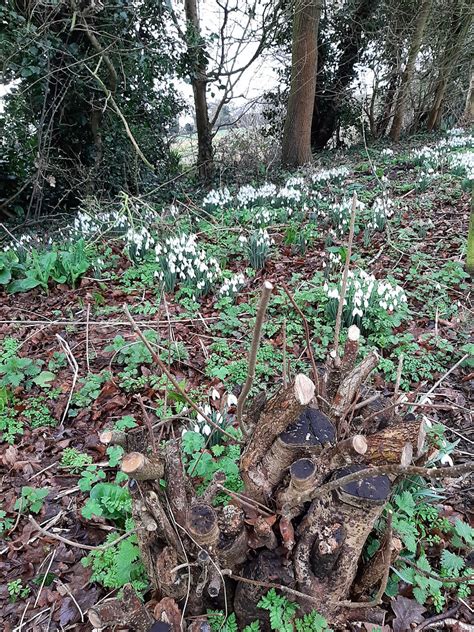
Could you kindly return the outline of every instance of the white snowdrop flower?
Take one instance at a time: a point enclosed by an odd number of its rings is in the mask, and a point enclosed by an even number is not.
[[[200,423],[204,423],[205,419],[201,413],[198,413],[197,416],[197,421]]]
[[[209,436],[211,433],[211,429],[209,425],[207,424],[205,424],[202,428],[202,434]]]
[[[330,355],[331,358],[336,358],[336,352],[333,348],[333,350],[331,350],[329,355]]]
[[[443,465],[448,465],[452,467],[454,464],[452,459],[450,455],[446,454],[445,454],[441,457],[440,462]]]
[[[211,394],[212,399],[215,400],[220,399],[220,395],[217,389],[213,388]]]
[[[195,424],[193,430],[195,431],[193,432],[199,433],[200,431],[200,426],[197,424]]]
[[[237,404],[237,398],[233,393],[229,393],[227,396],[227,406],[229,407],[238,405]]]

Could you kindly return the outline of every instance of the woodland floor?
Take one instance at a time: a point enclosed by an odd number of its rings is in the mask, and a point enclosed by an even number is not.
[[[215,306],[215,297],[209,296],[201,300],[198,313],[191,313],[170,294],[159,308],[156,290],[138,282],[136,290],[120,282],[130,264],[119,244],[111,243],[112,253],[117,256],[113,279],[98,281],[84,277],[76,290],[51,284],[48,295],[37,289],[19,295],[0,294],[0,343],[10,336],[20,341],[20,356],[49,362],[60,349],[58,335],[67,343],[78,365],[76,393],[91,375],[110,370],[112,376],[92,390],[84,405],[72,399],[77,415],[61,421],[73,383],[73,371],[67,363],[54,371],[53,393],[34,385],[27,393],[20,385],[15,392],[19,415],[28,407],[30,398],[42,398],[57,426],[32,428],[25,423],[24,433],[12,445],[0,444],[0,506],[15,522],[0,542],[0,626],[2,630],[91,630],[84,612],[111,591],[89,581],[91,570],[80,563],[87,551],[41,536],[14,505],[24,485],[50,490],[36,519],[70,540],[89,545],[99,545],[113,528],[105,519],[85,519],[80,513],[87,496],[77,488],[78,477],[59,464],[65,447],[84,451],[112,479],[114,474],[99,440],[99,432],[127,414],[142,424],[142,414],[136,395],[139,390],[153,422],[161,418],[157,407],[162,401],[162,391],[147,383],[142,388],[124,387],[116,351],[106,349],[117,335],[132,343],[134,336],[121,308],[125,302],[142,328],[159,332],[161,339],[181,342],[188,352],[183,361],[172,361],[173,373],[198,400],[215,388],[222,394],[230,387],[206,369],[219,341],[230,345],[232,360],[244,360],[247,351],[253,313],[239,312],[232,323]],[[392,182],[406,186],[402,194],[407,207],[391,234],[377,233],[367,248],[363,246],[362,235],[356,236],[355,249],[376,276],[393,274],[408,294],[412,317],[395,330],[398,337],[411,333],[415,342],[439,359],[428,377],[417,375],[416,367],[406,386],[409,393],[428,390],[462,355],[457,349],[467,342],[472,325],[471,291],[467,279],[450,277],[449,265],[462,260],[462,246],[467,230],[471,195],[458,189],[454,195],[450,180],[438,181],[422,194],[409,187],[411,174],[407,168],[396,166],[387,174]],[[463,364],[450,373],[432,395],[435,406],[426,415],[447,425],[447,440],[460,440],[451,456],[456,464],[471,460],[474,435],[472,416],[472,369]],[[282,243],[282,232],[278,249],[237,298],[237,303],[255,303],[263,279],[270,280],[278,289],[284,282],[295,292],[321,268],[324,239],[315,240],[304,255],[294,253],[292,246]],[[474,489],[467,481],[462,491],[448,481],[441,505],[441,515],[456,516],[473,525]],[[453,596],[442,611],[466,621],[472,620],[474,611]],[[266,389],[281,380],[281,368],[265,359],[260,382]],[[19,578],[31,589],[26,598],[8,599],[7,583]],[[265,333],[265,343],[281,353],[283,343],[280,325]],[[304,337],[296,335],[287,349],[290,356],[305,362]],[[452,304],[449,318],[436,313],[438,283],[444,300]],[[394,383],[381,372],[375,377],[375,387],[390,394]],[[425,334],[432,334],[457,350],[443,354]],[[167,423],[163,436],[181,433],[181,421]],[[361,167],[355,177],[370,187],[371,172]],[[442,545],[428,551],[435,567]],[[237,257],[229,263],[236,272],[246,265]],[[401,585],[401,596],[412,598],[411,586]],[[153,365],[140,368],[142,377],[153,373]],[[389,631],[391,617],[390,600],[386,598]],[[435,611],[427,609],[421,619],[434,617]]]

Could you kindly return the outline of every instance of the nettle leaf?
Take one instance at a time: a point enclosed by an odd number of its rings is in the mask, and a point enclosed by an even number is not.
[[[416,528],[412,523],[394,516],[394,529],[400,536],[405,546],[409,552],[414,553],[416,552],[418,535]]]
[[[458,572],[462,570],[465,566],[465,560],[461,557],[445,549],[441,555],[441,563],[443,570],[444,570],[450,573],[454,572]]]
[[[413,516],[415,508],[415,502],[412,495],[409,491],[405,491],[401,494],[395,496],[395,502],[399,509],[405,513],[409,516]]]
[[[456,534],[466,542],[467,544],[472,545],[474,544],[474,529],[468,524],[460,519],[456,519],[454,527]]]
[[[414,589],[413,587],[413,595],[418,603],[423,606],[424,605],[426,601],[428,596],[426,590],[423,590],[425,589],[419,587],[415,587]]]
[[[193,454],[203,449],[205,444],[205,440],[204,436],[199,433],[192,431],[186,431],[182,437],[182,451],[186,454]]]

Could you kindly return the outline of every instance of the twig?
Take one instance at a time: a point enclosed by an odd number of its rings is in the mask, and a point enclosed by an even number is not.
[[[307,353],[312,367],[313,379],[315,384],[316,390],[316,395],[319,395],[319,377],[317,369],[311,344],[311,339],[309,325],[306,318],[304,314],[297,304],[288,287],[284,284],[281,285],[291,303],[294,308],[297,312],[301,318],[303,323],[305,333],[306,345]]]
[[[254,500],[240,494],[236,492],[229,490],[221,484],[218,484],[217,487],[243,505],[247,506],[251,509],[260,513],[265,516],[272,516],[273,512],[263,505]]]
[[[73,379],[67,402],[61,418],[61,423],[63,423],[67,415],[77,381],[79,370],[78,364],[67,342],[58,334],[55,335],[68,360],[68,362],[73,372]]]
[[[338,360],[339,338],[341,326],[344,303],[347,285],[347,281],[352,251],[352,247],[354,236],[355,220],[357,204],[357,194],[354,190],[352,201],[349,235],[343,274],[335,325],[334,343],[333,352],[335,364],[338,366]]]
[[[24,624],[24,620],[25,616],[30,604],[30,600],[28,600],[24,609],[23,610],[19,624],[18,629],[17,627],[18,632],[21,632],[22,629]]]
[[[393,402],[395,403],[397,402],[400,385],[402,375],[404,359],[404,355],[402,352],[399,357],[399,360],[397,370],[395,386],[394,385]],[[396,412],[396,408],[395,411],[393,412]]]
[[[75,605],[79,613],[81,618],[81,622],[84,622],[84,615],[82,610],[77,601],[70,590],[69,589],[67,585],[63,583],[60,579],[56,579],[56,583],[58,583],[67,593]]]
[[[123,304],[123,309],[126,316],[134,331],[138,336],[152,356],[153,359],[159,367],[161,371],[165,374],[177,392],[179,392],[192,409],[202,416],[206,423],[228,437],[235,443],[239,443],[241,442],[223,428],[217,424],[207,415],[198,406],[188,395],[177,381],[142,333],[136,322],[131,315],[127,305]]]
[[[429,396],[454,370],[468,358],[470,354],[466,353],[463,357],[450,368],[431,388],[424,394],[419,403],[422,404],[426,402]]]
[[[286,318],[283,319],[282,330],[283,345],[282,356],[283,356],[282,361],[282,373],[283,389],[287,388],[288,383],[287,368],[287,350],[286,327]]]
[[[379,588],[373,600],[365,602],[358,602],[344,601],[340,602],[340,605],[348,608],[372,608],[377,606],[382,602],[382,598],[387,586],[390,571],[392,540],[393,531],[392,530],[392,512],[389,510],[387,517],[384,548],[383,552],[384,570]]]
[[[429,618],[424,621],[414,629],[414,632],[419,632],[424,629],[428,627],[432,623],[439,622],[451,617],[456,614],[459,608],[459,604],[458,604],[446,612],[434,616]]]
[[[89,330],[90,308],[90,303],[87,304],[86,323],[85,341],[86,349],[86,363],[88,375],[90,372],[89,351]]]
[[[46,572],[44,573],[42,581],[37,595],[34,603],[33,608],[36,608],[37,605],[42,591],[53,562],[56,554],[56,549],[53,549],[49,563]]]
[[[263,323],[273,286],[270,282],[265,281],[263,286],[254,329],[252,342],[248,359],[248,369],[246,381],[239,396],[237,404],[236,417],[239,427],[245,435],[245,429],[243,426],[242,417],[244,405],[251,388],[255,375],[255,371],[257,356],[261,335]]]
[[[96,546],[88,545],[73,541],[51,532],[41,527],[30,514],[28,518],[31,524],[41,533],[45,536],[54,539],[63,543],[80,549],[94,551],[108,549],[136,532],[136,529],[128,531],[112,542],[111,542]]]
[[[271,589],[273,588],[310,602],[319,606],[321,605],[320,600],[314,597],[280,584],[250,579],[236,574],[230,569],[223,569],[221,574],[231,577],[237,581],[240,581],[246,583]]]
[[[149,434],[152,451],[154,454],[156,451],[156,444],[153,429],[149,415],[145,408],[143,400],[139,393],[136,397],[140,405],[143,415],[145,424],[147,428]],[[165,409],[166,411],[166,406]]]

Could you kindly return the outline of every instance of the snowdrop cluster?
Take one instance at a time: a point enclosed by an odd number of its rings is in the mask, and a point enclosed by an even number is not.
[[[438,168],[442,164],[443,160],[442,152],[436,147],[423,146],[422,148],[414,150],[411,155],[413,160],[415,164],[420,165],[426,167],[434,168]]]
[[[391,149],[389,148],[385,148],[381,151],[380,155],[382,156],[389,157],[393,156],[395,152]]]
[[[328,218],[331,225],[330,235],[335,238],[339,238],[349,231],[352,208],[352,199],[346,198],[340,202],[332,204],[329,208],[328,213]],[[357,202],[357,212],[362,212],[365,208],[365,204],[359,200]]]
[[[232,296],[238,293],[241,288],[245,285],[246,279],[244,273],[236,273],[232,277],[224,279],[224,281],[218,293],[223,296]]]
[[[155,240],[144,226],[143,227],[136,229],[132,227],[128,228],[124,236],[124,239],[126,243],[126,248],[130,257],[134,260],[142,259],[155,244]]]
[[[232,196],[227,188],[223,188],[210,191],[203,200],[203,206],[213,208],[223,208],[232,200]]]
[[[261,228],[252,233],[248,239],[243,236],[239,237],[239,241],[247,246],[247,252],[250,264],[255,270],[263,268],[269,255],[271,245],[274,244],[274,240],[269,235],[268,230]]]
[[[326,277],[330,276],[334,272],[339,269],[342,263],[342,257],[340,253],[329,250],[328,253],[324,252],[323,255],[323,259],[322,266],[324,270]]]
[[[226,402],[222,407],[221,412],[214,409],[208,404],[206,404],[201,408],[202,412],[197,414],[196,423],[193,424],[191,428],[185,428],[181,431],[183,436],[189,429],[206,437],[208,437],[217,430],[208,424],[205,417],[209,418],[218,426],[225,428],[228,424],[228,410],[237,405],[237,397],[230,392],[226,397]],[[221,395],[217,389],[213,387],[211,394],[212,401],[216,401],[221,399]]]
[[[261,203],[269,202],[274,204],[278,189],[276,185],[272,183],[265,183],[259,187],[254,187],[251,185],[242,186],[237,193],[236,198],[237,202],[240,207],[249,208],[257,203]]]
[[[468,180],[474,180],[474,152],[467,152],[463,153],[457,152],[450,155],[449,160],[450,165],[453,170],[458,173],[465,175]]]
[[[385,226],[388,219],[394,215],[395,205],[393,200],[389,195],[387,191],[384,191],[381,196],[376,197],[370,210],[370,215],[366,225],[366,231],[377,230],[381,231]]]
[[[349,170],[346,166],[334,167],[336,168],[325,169],[317,172],[311,175],[311,180],[313,184],[321,185],[326,184],[329,182],[339,183],[349,175]]]
[[[105,232],[112,229],[122,231],[126,230],[128,223],[127,218],[121,213],[115,210],[100,212],[93,216],[85,212],[80,210],[77,214],[74,220],[73,227],[75,231],[85,238],[92,237],[101,232]]]
[[[205,251],[199,247],[196,236],[192,234],[190,235],[182,234],[178,237],[169,237],[164,242],[155,244],[155,255],[160,268],[154,275],[164,284],[166,291],[173,291],[177,281],[186,282],[194,287],[196,296],[201,296],[208,292],[211,286],[221,275],[221,270],[216,258],[207,259]]]
[[[361,319],[365,314],[369,319],[374,309],[381,309],[389,313],[397,311],[407,300],[406,295],[402,288],[387,281],[377,280],[373,274],[369,274],[362,270],[353,271],[349,270],[347,282],[346,293],[344,300],[344,312],[346,324],[351,324],[356,318]],[[329,298],[339,301],[340,297],[340,285],[330,287],[326,281],[323,288]]]

